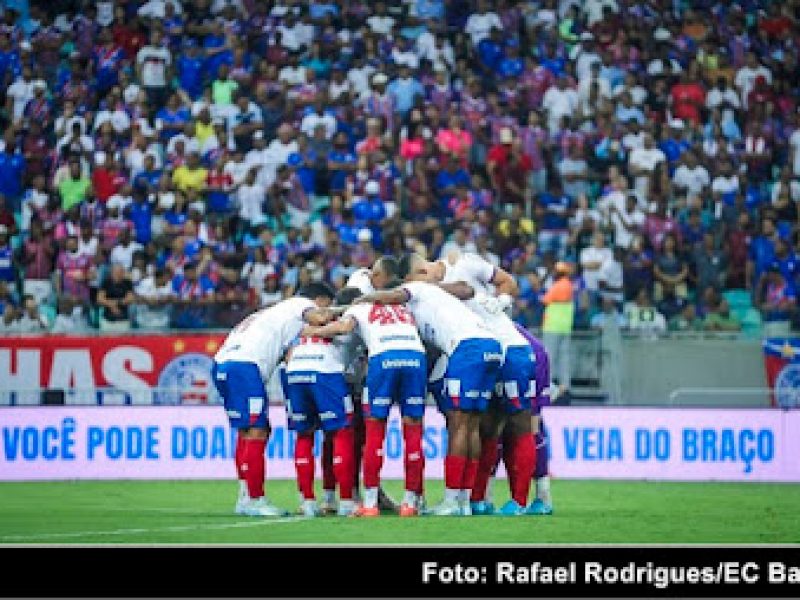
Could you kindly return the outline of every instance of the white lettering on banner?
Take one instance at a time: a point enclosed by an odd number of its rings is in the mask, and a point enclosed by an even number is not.
[[[56,349],[53,353],[53,361],[47,384],[49,388],[57,388],[61,389],[79,387],[85,392],[87,397],[94,397],[95,380],[92,369],[90,350],[85,349]]]
[[[132,402],[136,404],[152,404],[152,396],[149,384],[134,373],[151,373],[155,367],[152,356],[149,352],[141,348],[133,346],[119,346],[109,351],[103,358],[102,367],[103,377],[109,386],[128,392],[136,392],[131,394]]]
[[[40,386],[41,373],[40,369],[41,351],[33,349],[0,349],[0,390],[37,390]],[[16,404],[38,404],[40,400],[40,395],[37,391],[17,394]],[[0,404],[10,404],[10,394],[0,393]],[[12,359],[15,363],[12,371]]]

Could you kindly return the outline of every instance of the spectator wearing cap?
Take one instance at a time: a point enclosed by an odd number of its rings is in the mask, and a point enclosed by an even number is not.
[[[128,331],[131,326],[129,311],[129,306],[134,303],[133,285],[126,275],[126,267],[119,263],[112,263],[111,271],[104,280],[98,292],[97,302],[101,309],[100,320],[100,330],[108,332],[121,332]]]
[[[672,171],[683,153],[690,149],[691,145],[683,136],[685,126],[683,121],[679,119],[672,119],[669,123],[669,132],[662,140],[659,147],[666,157]]]
[[[371,76],[371,90],[361,100],[361,104],[366,115],[370,117],[375,117],[382,118],[387,129],[392,130],[394,126],[395,98],[387,92],[386,86],[389,80],[385,73],[379,72]]]
[[[541,297],[541,301],[545,308],[543,326],[543,341],[551,361],[551,371],[559,386],[561,396],[569,390],[571,377],[570,352],[570,340],[574,322],[574,313],[575,309],[574,298],[575,293],[573,284],[570,278],[571,269],[568,263],[560,262],[555,265],[554,274],[548,289]]]

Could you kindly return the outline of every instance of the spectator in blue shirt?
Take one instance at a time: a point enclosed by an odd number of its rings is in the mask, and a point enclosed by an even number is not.
[[[477,47],[478,56],[486,72],[491,73],[495,71],[504,57],[504,52],[502,40],[502,32],[499,28],[493,27],[490,32],[490,36],[480,41]]]
[[[173,94],[169,99],[166,107],[159,110],[156,114],[156,125],[160,133],[161,142],[167,143],[172,137],[184,131],[185,125],[191,121],[191,115],[188,109],[181,106],[181,102],[178,94]]]
[[[146,193],[140,189],[135,189],[132,195],[133,201],[126,209],[127,215],[133,224],[135,241],[143,245],[148,244],[152,238],[152,224],[153,210]]]
[[[462,168],[458,156],[452,155],[447,160],[445,168],[440,171],[436,177],[435,184],[435,188],[441,204],[443,207],[447,205],[449,199],[455,195],[459,185],[464,185],[469,186],[471,181],[470,175],[466,170]]]
[[[564,193],[559,182],[554,182],[550,190],[540,195],[537,210],[537,220],[541,224],[538,239],[539,249],[541,254],[551,253],[558,258],[564,258],[569,234],[568,220],[572,202],[569,196]]]
[[[23,176],[25,172],[26,162],[23,154],[16,146],[13,138],[6,140],[5,148],[0,153],[0,194],[4,195],[12,208],[16,210],[20,199],[23,193]]]
[[[646,120],[643,111],[638,107],[633,105],[630,93],[626,92],[621,95],[621,101],[615,112],[615,119],[619,122],[624,123],[628,123],[631,121],[635,121],[640,125],[644,125]]]
[[[524,70],[524,61],[519,55],[519,42],[515,39],[510,39],[506,45],[506,54],[499,62],[497,69],[498,73],[504,77],[511,77],[515,78],[520,76]]]
[[[357,159],[355,154],[348,149],[348,141],[345,133],[341,132],[335,135],[334,140],[334,149],[328,154],[328,168],[330,175],[330,188],[331,192],[340,192],[344,190],[347,176],[357,168]]]
[[[684,126],[683,120],[678,119],[673,119],[669,125],[670,131],[669,136],[660,143],[659,147],[665,155],[670,165],[670,175],[674,173],[675,164],[680,158],[682,154],[691,148],[691,144],[682,137]]]
[[[394,101],[394,105],[397,111],[404,115],[414,106],[417,97],[425,97],[425,89],[419,81],[411,76],[411,70],[407,64],[401,64],[399,71],[399,77],[390,83],[387,89],[387,93]]]
[[[176,65],[178,76],[178,81],[181,89],[185,91],[188,96],[194,100],[198,99],[202,94],[203,90],[204,60],[200,54],[197,42],[192,38],[187,38],[183,44],[184,51],[178,54]]]
[[[151,153],[147,153],[144,158],[144,169],[138,174],[134,180],[133,185],[134,190],[139,190],[147,194],[156,192],[159,188],[163,174],[163,170],[155,168],[155,155]]]
[[[766,270],[775,260],[775,242],[777,238],[774,222],[768,218],[764,218],[762,222],[762,229],[761,234],[754,237],[751,242],[749,250],[749,257],[747,268],[752,277],[751,281],[753,285],[758,285],[760,279],[762,275]]]

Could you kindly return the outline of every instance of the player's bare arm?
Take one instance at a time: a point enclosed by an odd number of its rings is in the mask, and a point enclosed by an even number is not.
[[[306,326],[303,331],[303,336],[310,336],[328,338],[332,338],[340,335],[344,335],[350,333],[355,329],[356,323],[354,319],[347,317],[345,318],[332,321],[322,326]]]
[[[468,283],[461,281],[460,282],[444,283],[437,284],[440,288],[461,300],[469,300],[475,296],[475,291]]]
[[[519,288],[515,279],[505,270],[499,268],[495,270],[494,278],[493,276],[491,283],[495,285],[497,296],[502,296],[503,294],[507,294],[512,297],[515,297],[519,295]]]
[[[359,297],[354,302],[358,304],[366,303],[385,304],[404,304],[408,302],[409,298],[408,292],[407,292],[402,288],[398,288],[391,290],[385,290],[379,291]]]
[[[332,309],[328,308],[308,308],[303,314],[303,318],[305,322],[313,326],[321,326],[326,324],[335,318],[336,315]]]

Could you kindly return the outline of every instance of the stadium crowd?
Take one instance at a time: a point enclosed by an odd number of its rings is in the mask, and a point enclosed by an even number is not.
[[[0,28],[1,131],[0,170],[0,331],[56,331],[231,327],[255,307],[272,305],[307,282],[324,280],[339,288],[354,269],[372,264],[377,255],[416,251],[433,260],[454,250],[474,252],[514,274],[521,291],[514,317],[526,326],[539,326],[558,260],[572,264],[576,327],[589,327],[611,317],[630,329],[733,330],[762,321],[777,333],[800,321],[797,309],[800,179],[800,57],[800,3],[759,0],[498,0],[405,0],[401,3],[285,0],[64,0],[32,4],[18,0],[6,4]]]

